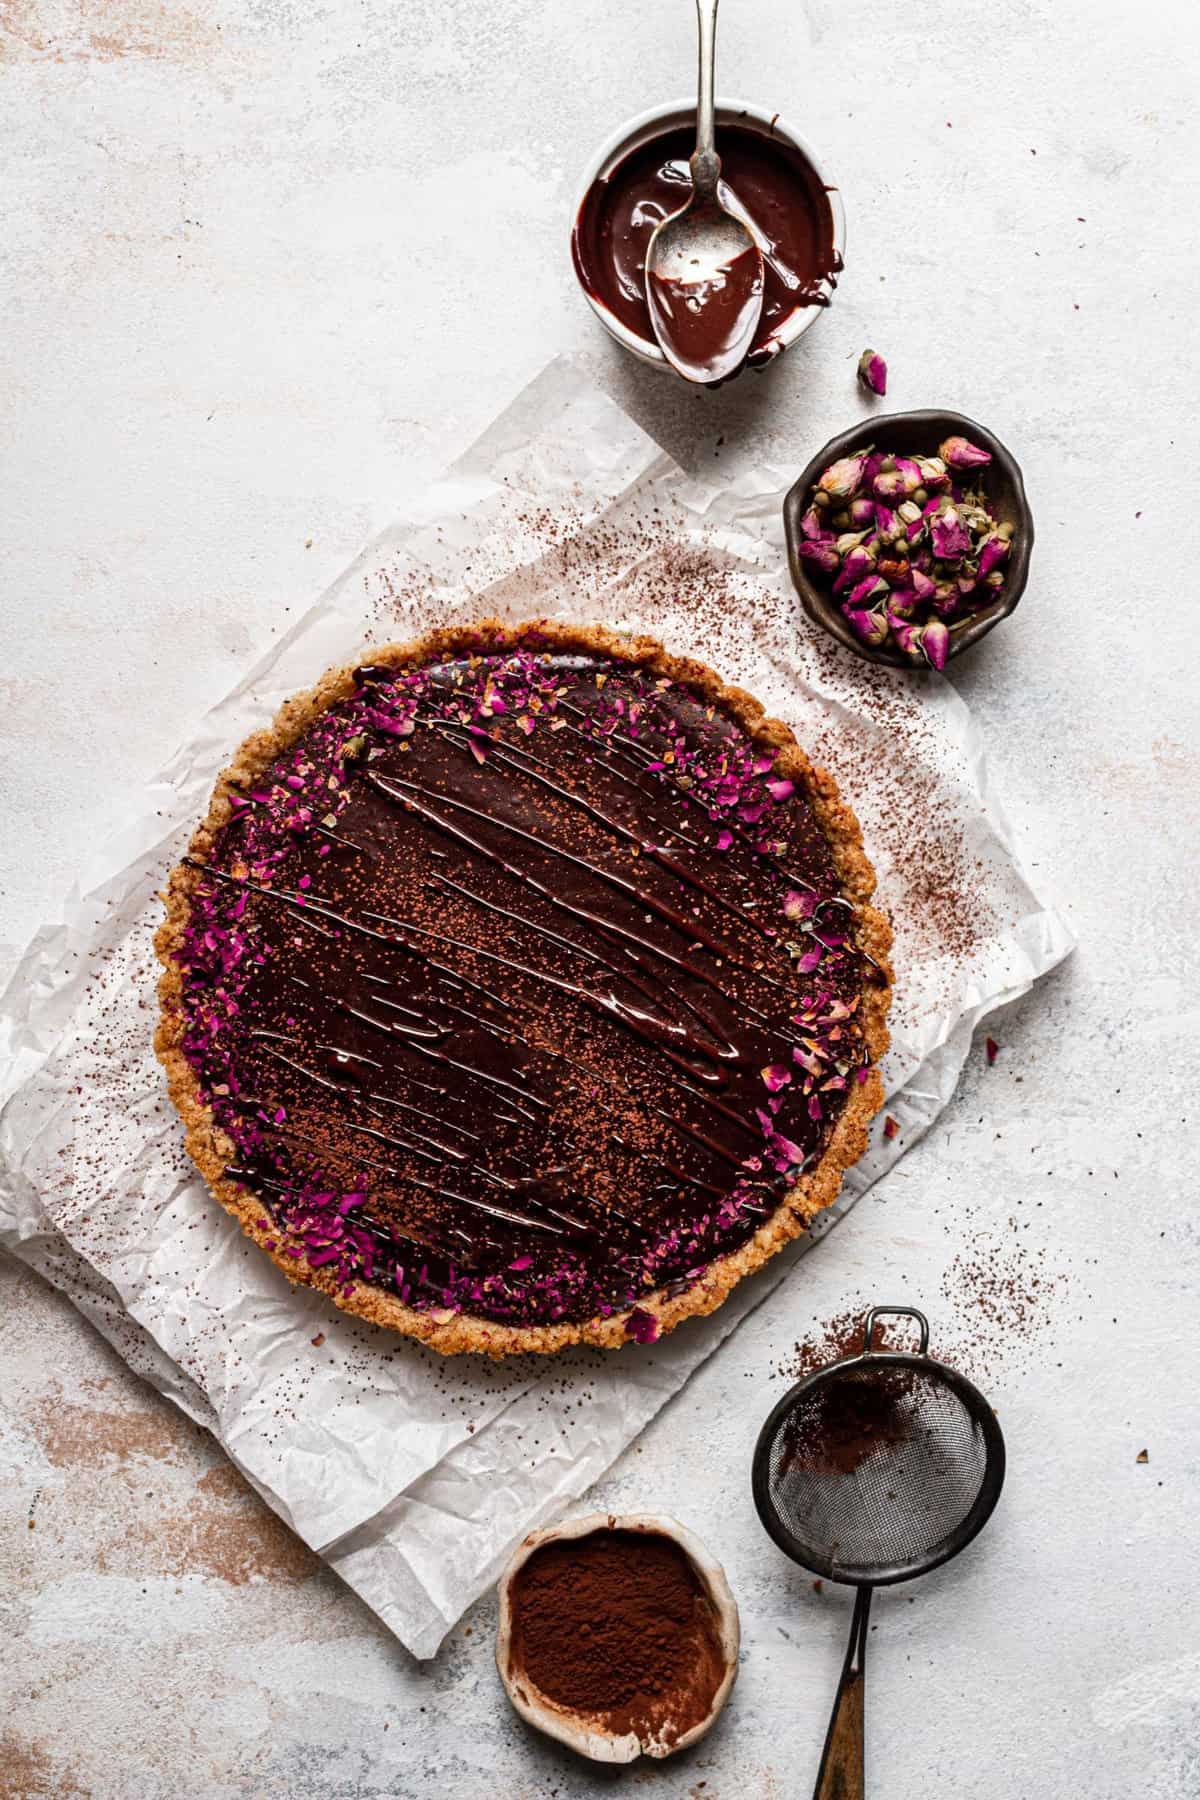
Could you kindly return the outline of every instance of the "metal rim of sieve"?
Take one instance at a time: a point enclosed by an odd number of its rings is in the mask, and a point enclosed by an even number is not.
[[[754,1501],[761,1520],[774,1542],[789,1558],[823,1578],[859,1588],[894,1584],[929,1572],[955,1557],[979,1534],[996,1506],[1005,1479],[1006,1453],[1001,1429],[989,1402],[967,1378],[927,1354],[929,1328],[925,1317],[912,1307],[879,1306],[867,1313],[862,1351],[819,1368],[791,1387],[773,1408],[760,1430],[752,1462],[752,1486]],[[858,1572],[820,1554],[787,1526],[771,1492],[771,1455],[782,1427],[793,1410],[818,1388],[862,1366],[911,1369],[931,1383],[949,1387],[981,1432],[984,1440],[984,1468],[979,1491],[960,1524],[928,1552],[902,1562],[874,1565]],[[877,1319],[885,1315],[901,1315],[915,1319],[921,1328],[918,1352],[875,1351],[870,1348]]]

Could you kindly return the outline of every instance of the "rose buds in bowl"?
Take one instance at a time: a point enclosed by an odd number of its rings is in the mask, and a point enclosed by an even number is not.
[[[792,577],[808,617],[865,659],[894,667],[938,669],[1014,610],[1026,583],[1034,533],[1019,467],[1006,447],[987,429],[957,413],[924,411],[869,419],[831,441],[808,466],[785,498],[784,517]]]
[[[678,1522],[661,1516],[591,1514],[524,1538],[499,1583],[500,1615],[496,1652],[499,1673],[514,1708],[527,1722],[593,1760],[624,1764],[643,1754],[660,1759],[690,1746],[710,1729],[725,1704],[736,1676],[740,1636],[737,1610],[722,1569]]]

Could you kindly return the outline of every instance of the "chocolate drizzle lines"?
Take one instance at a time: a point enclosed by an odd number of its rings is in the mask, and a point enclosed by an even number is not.
[[[850,908],[834,882],[829,851],[802,796],[773,808],[764,827],[747,832],[727,805],[711,822],[703,790],[705,762],[743,784],[752,756],[732,723],[678,687],[664,691],[635,668],[584,657],[448,662],[431,671],[359,670],[360,693],[323,716],[218,837],[210,862],[190,858],[213,933],[192,932],[187,990],[194,1017],[216,1021],[193,1051],[220,1121],[239,1148],[229,1167],[319,1259],[337,1256],[416,1304],[466,1306],[502,1319],[578,1317],[625,1307],[650,1285],[690,1281],[714,1257],[742,1241],[786,1191],[796,1165],[770,1160],[770,1123],[811,1160],[843,1101],[822,1091],[823,1119],[812,1121],[799,1086],[769,1093],[761,1071],[813,1039],[792,1016],[817,993],[856,995],[861,963],[829,938],[830,969],[807,979],[790,964],[785,939],[823,940],[822,907]],[[223,1012],[225,931],[249,948],[233,1011]],[[789,884],[818,897],[814,916],[792,930],[780,911]]]

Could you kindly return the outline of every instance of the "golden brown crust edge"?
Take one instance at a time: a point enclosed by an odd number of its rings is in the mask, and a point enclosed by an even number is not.
[[[889,1041],[885,1018],[891,1000],[890,925],[870,901],[876,883],[857,821],[828,773],[813,766],[786,724],[767,717],[760,703],[695,660],[674,656],[649,637],[625,638],[605,627],[533,620],[512,624],[488,618],[468,625],[439,628],[411,641],[369,652],[373,666],[414,667],[448,654],[528,648],[598,652],[687,685],[732,718],[758,743],[777,751],[782,773],[804,785],[831,848],[844,892],[857,903],[860,945],[881,968],[881,981],[863,988],[862,1022],[871,1068],[867,1081],[855,1085],[818,1164],[801,1178],[747,1242],[713,1262],[695,1285],[673,1298],[660,1288],[638,1299],[637,1308],[656,1316],[661,1336],[685,1319],[714,1311],[743,1278],[759,1268],[837,1198],[844,1172],[866,1150],[870,1122],[885,1100],[877,1065]],[[186,1148],[213,1196],[291,1281],[320,1289],[345,1311],[417,1339],[443,1354],[482,1353],[497,1358],[525,1352],[551,1353],[577,1342],[615,1349],[628,1342],[626,1313],[574,1323],[514,1327],[466,1313],[420,1312],[368,1283],[341,1284],[329,1273],[267,1246],[280,1232],[263,1205],[224,1173],[233,1147],[197,1096],[195,1075],[183,1052],[182,974],[178,960],[198,872],[183,862],[174,869],[163,893],[167,915],[154,940],[163,970],[159,983],[161,1014],[154,1046],[166,1072],[170,1096],[186,1127]],[[286,700],[271,726],[247,738],[217,782],[206,817],[191,839],[187,855],[203,862],[231,812],[229,794],[253,783],[329,706],[353,692],[355,664],[328,672],[311,690]]]

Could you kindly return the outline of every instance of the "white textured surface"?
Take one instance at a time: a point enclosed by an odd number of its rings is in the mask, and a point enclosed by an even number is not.
[[[742,1329],[596,1491],[596,1503],[677,1513],[723,1558],[742,1608],[745,1664],[730,1714],[692,1758],[644,1775],[662,1796],[738,1800],[808,1791],[848,1618],[844,1595],[813,1593],[761,1535],[747,1498],[747,1458],[775,1362],[797,1336],[855,1294],[908,1295],[945,1318],[939,1278],[964,1229],[998,1232],[1014,1210],[1060,1279],[1035,1337],[996,1356],[992,1385],[1011,1444],[1010,1486],[990,1532],[958,1565],[880,1600],[871,1651],[872,1766],[893,1795],[1182,1800],[1200,1790],[1200,1681],[1194,1651],[1197,1460],[1191,1360],[1200,1251],[1192,1215],[1197,958],[1194,859],[1200,776],[1186,535],[1195,452],[1195,10],[1180,4],[964,4],[949,12],[725,0],[721,88],[779,106],[815,142],[846,190],[850,263],[834,310],[779,369],[714,397],[681,393],[611,352],[573,289],[562,246],[577,166],[618,117],[688,85],[690,6],[389,0],[225,0],[195,11],[157,0],[2,0],[0,90],[6,124],[0,377],[3,381],[0,931],[15,946],[188,719],[556,349],[578,350],[609,389],[681,459],[798,462],[857,411],[853,361],[868,341],[890,358],[896,406],[948,403],[988,419],[1022,455],[1040,528],[1032,584],[1019,614],[954,674],[992,732],[998,780],[1031,854],[1081,934],[1077,957],[995,1033],[1005,1048],[991,1071],[977,1058],[945,1122]],[[198,1435],[149,1397],[56,1296],[6,1264],[0,1320],[0,1794],[541,1797],[609,1791],[513,1721],[491,1671],[487,1603],[432,1668],[418,1669],[251,1499]]]

